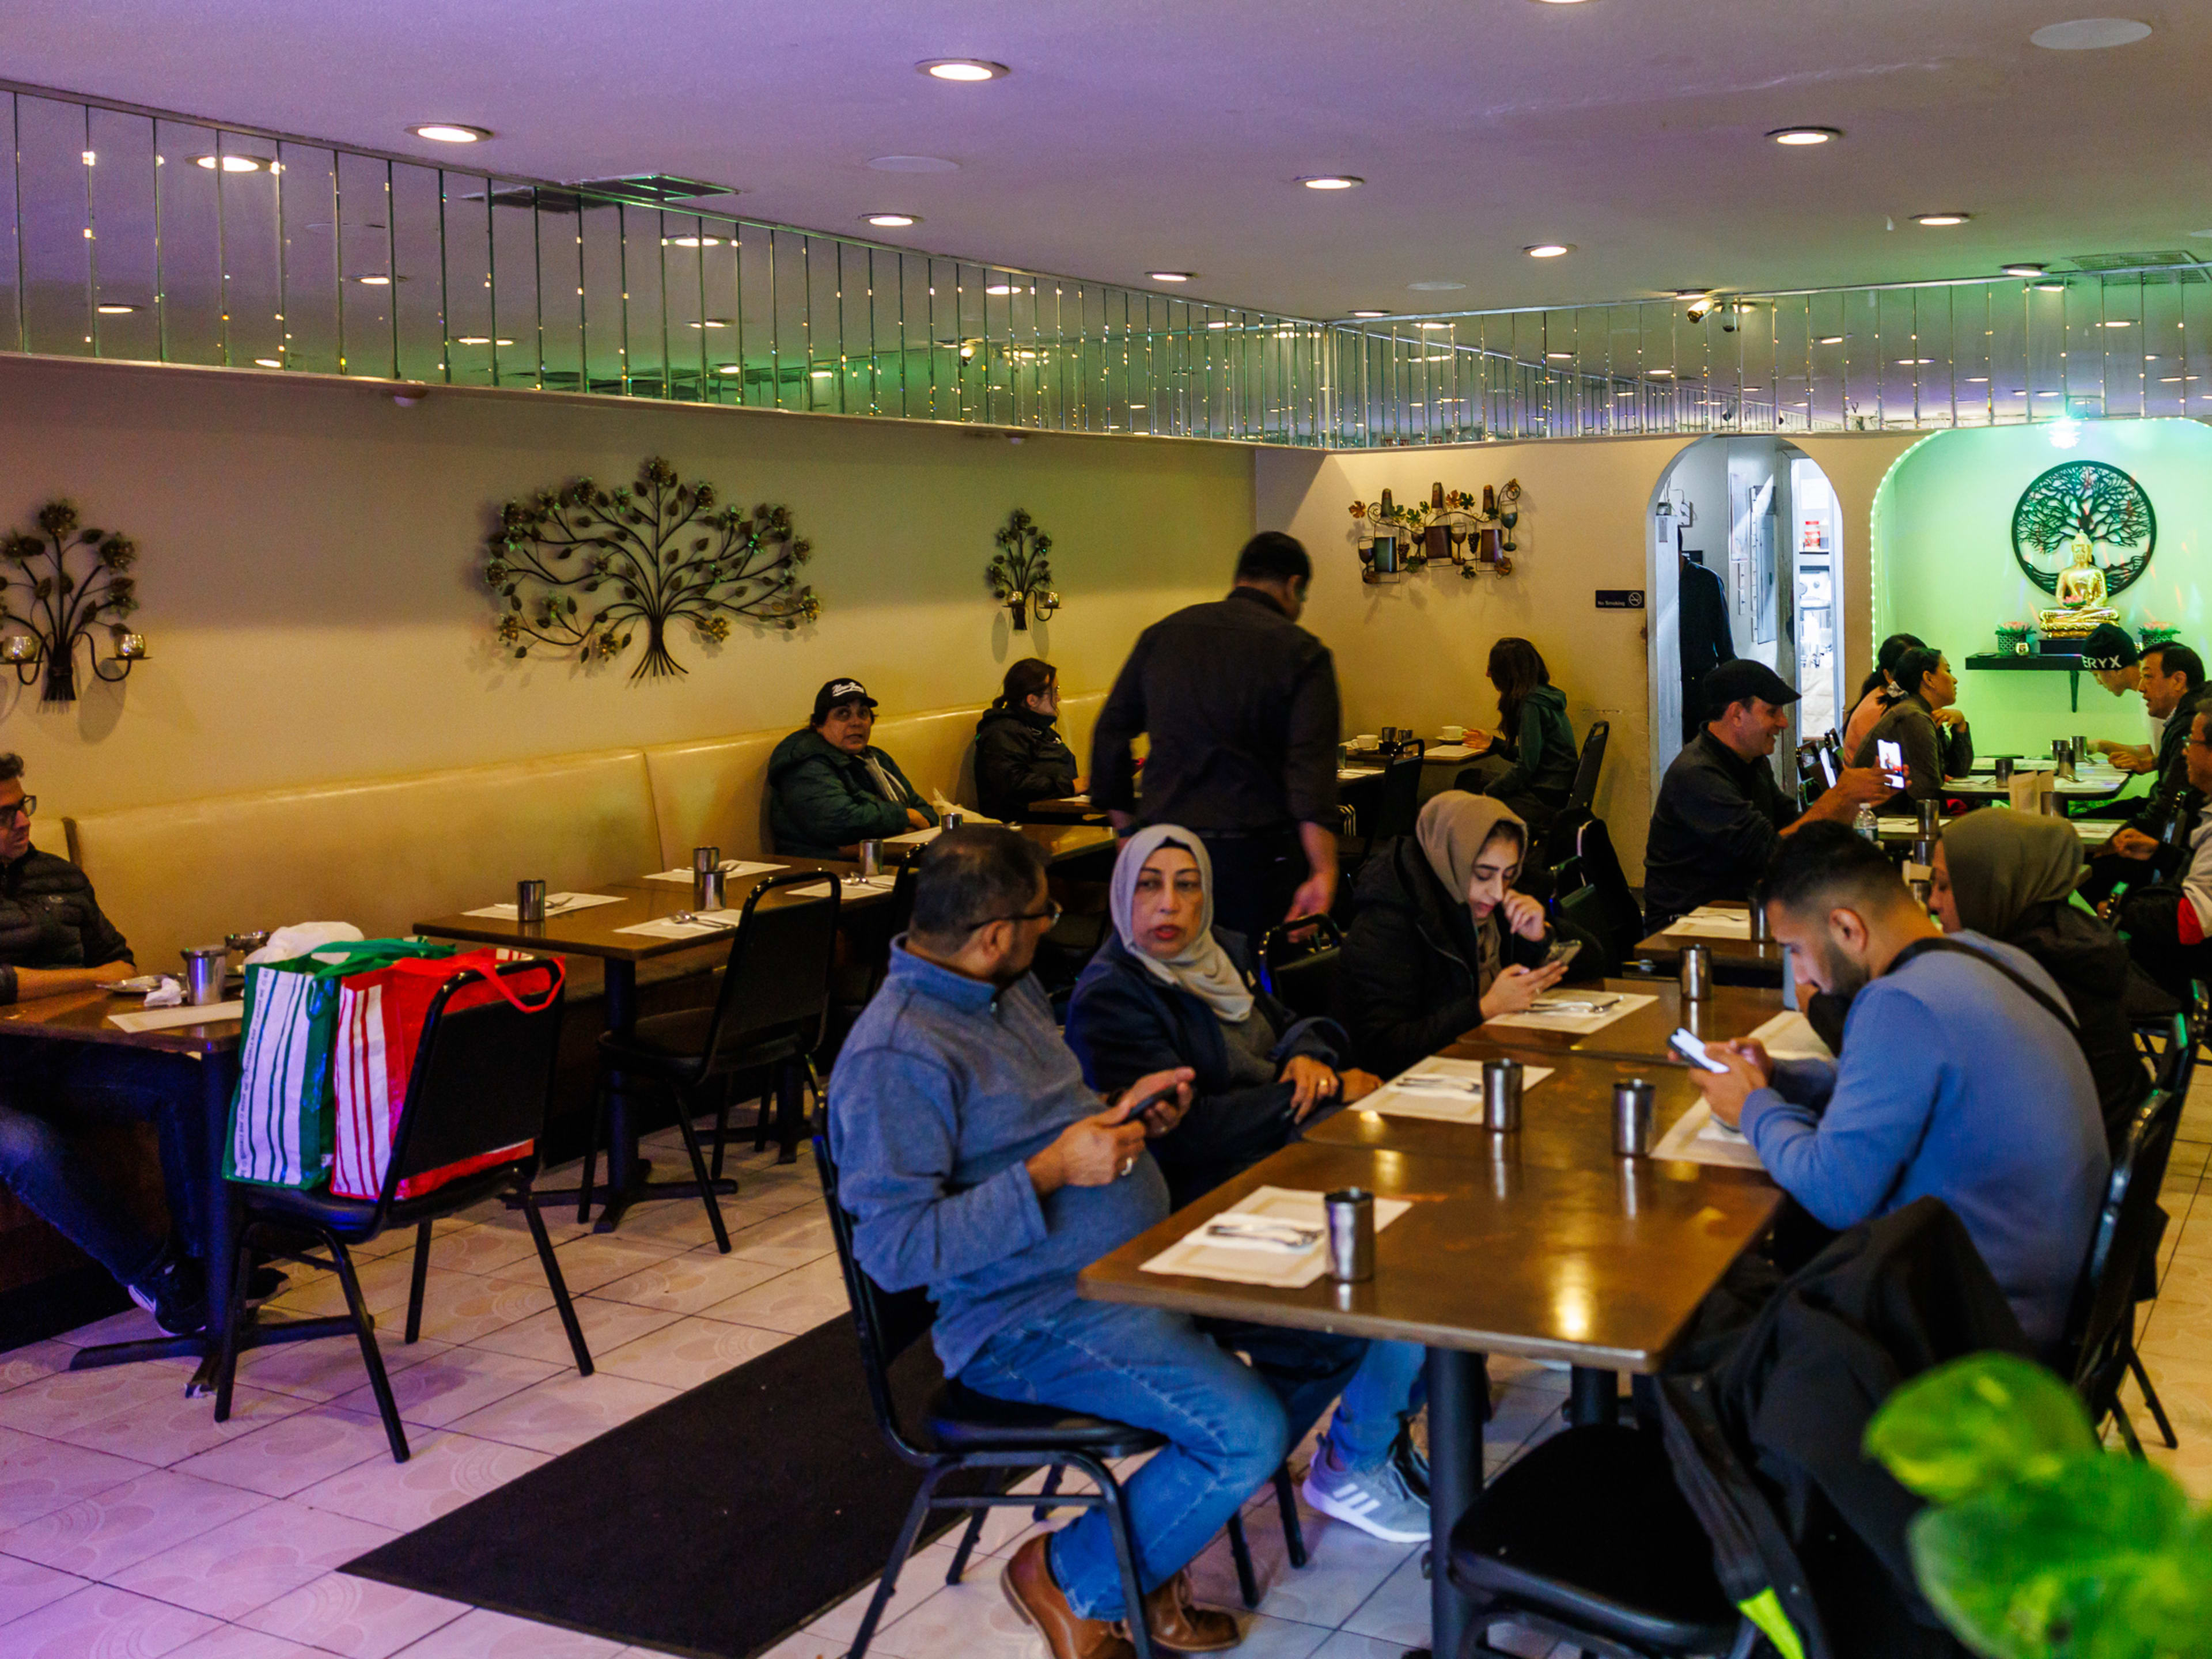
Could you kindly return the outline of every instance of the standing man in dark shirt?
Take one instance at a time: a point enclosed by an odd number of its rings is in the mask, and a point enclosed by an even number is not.
[[[10,1038],[0,1048],[0,1183],[107,1270],[167,1331],[182,1335],[205,1323],[204,1284],[199,1263],[143,1229],[69,1139],[68,1130],[82,1121],[150,1118],[157,1126],[169,1200],[184,1236],[197,1241],[207,1177],[200,1082],[188,1057],[98,1044]],[[21,757],[0,753],[0,1005],[55,996],[131,975],[134,962],[128,944],[99,908],[91,885],[77,866],[30,846],[35,798],[24,792]]]
[[[1720,576],[1685,553],[1679,557],[1677,617],[1679,662],[1683,691],[1681,713],[1685,743],[1694,741],[1705,713],[1698,695],[1708,672],[1735,659],[1727,598]]]
[[[1098,715],[1092,747],[1091,794],[1122,830],[1135,823],[1174,823],[1188,827],[1204,842],[1213,866],[1217,922],[1255,941],[1289,915],[1326,914],[1334,902],[1338,878],[1336,764],[1340,708],[1330,652],[1297,624],[1312,571],[1307,550],[1289,534],[1266,531],[1241,550],[1230,596],[1182,610],[1143,632]],[[1130,744],[1139,732],[1150,734],[1139,805]]]
[[[1887,798],[1891,790],[1878,769],[1846,769],[1835,785],[1801,813],[1780,791],[1767,758],[1789,724],[1788,707],[1801,696],[1770,668],[1753,659],[1736,659],[1709,672],[1700,690],[1707,722],[1668,767],[1655,806],[1646,849],[1645,921],[1654,933],[1691,909],[1717,900],[1747,899],[1784,836],[1814,820],[1850,823],[1859,808]]]

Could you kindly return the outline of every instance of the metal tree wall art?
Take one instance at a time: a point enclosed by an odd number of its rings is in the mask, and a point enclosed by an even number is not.
[[[77,508],[67,500],[55,500],[39,510],[37,535],[9,532],[0,544],[0,626],[29,630],[0,635],[0,660],[15,668],[20,682],[27,685],[43,669],[45,702],[68,703],[76,700],[76,647],[83,641],[95,676],[104,681],[120,681],[147,655],[143,637],[124,626],[122,620],[137,609],[134,580],[126,574],[137,559],[135,544],[124,535],[81,526]],[[89,630],[105,622],[113,641],[113,654],[105,664],[100,659]],[[90,568],[72,570],[71,555]]]
[[[986,577],[995,597],[1011,610],[1012,629],[1026,632],[1030,614],[1041,621],[1049,618],[1060,605],[1060,595],[1050,588],[1051,574],[1048,560],[1052,541],[1024,509],[1016,508],[994,538],[999,550],[987,568]]]
[[[2031,483],[2017,502],[2011,527],[2015,558],[2023,572],[2046,592],[2056,593],[2058,578],[2078,544],[2089,547],[2092,559],[2105,574],[2109,593],[2117,594],[2141,576],[2156,545],[2156,519],[2148,498],[2140,484],[2124,471],[2099,461],[2071,461],[2047,470]]]
[[[520,659],[538,645],[586,660],[613,659],[629,647],[640,624],[646,629],[646,650],[631,678],[686,673],[669,652],[669,629],[680,620],[712,641],[728,638],[732,618],[790,631],[819,616],[820,599],[798,579],[811,545],[793,535],[788,510],[781,506],[721,507],[713,485],[683,483],[666,460],[653,457],[642,462],[636,486],[601,489],[586,478],[503,506],[500,526],[488,539],[483,574],[501,608],[497,638]]]

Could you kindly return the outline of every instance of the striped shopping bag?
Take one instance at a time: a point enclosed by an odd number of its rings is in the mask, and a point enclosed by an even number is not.
[[[228,1178],[253,1184],[307,1188],[324,1183],[331,1161],[332,1104],[331,1070],[341,983],[345,975],[404,958],[450,957],[454,947],[409,939],[380,939],[327,945],[289,961],[250,965],[246,971],[240,1081],[234,1097],[225,1168]]]
[[[336,1131],[331,1190],[337,1195],[372,1200],[380,1196],[393,1152],[393,1141],[431,1004],[448,981],[467,973],[483,975],[482,981],[457,989],[447,1005],[449,1013],[502,999],[526,1013],[550,1010],[562,982],[564,970],[557,959],[531,957],[531,969],[501,976],[498,966],[529,956],[524,952],[482,950],[441,958],[400,960],[343,978],[339,984],[332,1063]],[[478,1170],[527,1155],[533,1143],[491,1149],[401,1180],[396,1195],[414,1198]]]

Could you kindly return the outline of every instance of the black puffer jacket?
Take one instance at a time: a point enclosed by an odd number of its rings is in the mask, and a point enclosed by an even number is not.
[[[2133,1112],[2148,1093],[2151,1081],[2143,1059],[2135,1045],[2131,1027],[2137,1017],[2148,1018],[2172,1002],[2130,960],[2127,945],[2105,922],[2073,903],[2051,901],[2029,907],[2002,937],[2032,957],[2063,990],[2078,1024],[2081,1046],[2095,1084],[2108,1137],[2116,1144],[2124,1138]]]
[[[91,884],[82,871],[67,860],[33,848],[15,863],[0,867],[0,1005],[17,1000],[16,968],[55,969],[96,966],[133,959],[127,942],[100,909]]]
[[[1384,841],[1366,860],[1356,884],[1357,915],[1345,939],[1339,980],[1344,1018],[1359,1065],[1387,1079],[1432,1054],[1482,1021],[1478,982],[1479,944],[1473,917],[1463,902],[1455,902],[1436,876],[1413,836]],[[1548,945],[1505,932],[1500,965],[1536,966],[1542,961]],[[1495,914],[1483,926],[1501,927]]]
[[[975,772],[979,806],[985,816],[1005,822],[1020,822],[1034,801],[1065,797],[1073,792],[1079,765],[1074,754],[1058,732],[1053,718],[1026,710],[994,707],[986,711],[978,724],[975,753]]]

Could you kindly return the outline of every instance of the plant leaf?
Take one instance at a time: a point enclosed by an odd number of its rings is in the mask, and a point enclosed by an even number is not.
[[[1936,1503],[1954,1503],[2011,1480],[2051,1480],[2069,1461],[2098,1454],[2099,1446],[2080,1400],[2050,1372],[2026,1360],[1999,1353],[1982,1353],[1935,1369],[1896,1390],[1868,1425],[1863,1448],[1908,1489]]]

